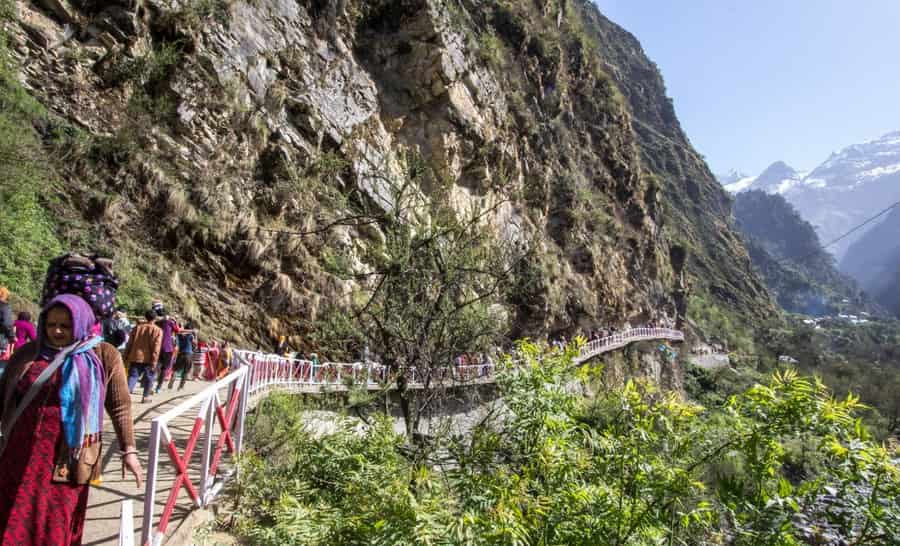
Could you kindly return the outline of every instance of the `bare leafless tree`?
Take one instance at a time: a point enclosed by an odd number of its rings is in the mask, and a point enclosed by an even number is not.
[[[382,175],[378,182],[382,198],[391,204],[378,203],[355,213],[353,219],[367,225],[375,223],[382,236],[367,244],[360,261],[365,264],[363,271],[349,267],[335,273],[356,280],[362,288],[352,308],[332,313],[323,341],[344,345],[351,339],[359,347],[366,345],[390,371],[398,392],[407,433],[412,438],[419,429],[420,421],[445,395],[454,359],[462,353],[485,353],[494,349],[508,331],[503,295],[518,264],[529,255],[524,243],[509,240],[491,223],[500,208],[510,203],[508,196],[499,195],[487,205],[463,207],[452,202],[452,182],[436,177],[420,163],[406,169],[402,175]]]

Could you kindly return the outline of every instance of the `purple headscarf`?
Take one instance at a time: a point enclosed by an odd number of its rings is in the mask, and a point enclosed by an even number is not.
[[[46,317],[49,309],[58,305],[66,308],[71,315],[73,323],[73,341],[80,341],[91,337],[91,331],[96,321],[94,312],[84,299],[79,296],[68,294],[59,294],[50,300],[42,310],[39,319],[38,338],[41,342],[42,349],[46,347],[46,329],[45,325],[46,321]]]
[[[46,320],[48,312],[52,307],[61,306],[68,310],[72,318],[73,346],[67,348],[68,352],[61,367],[62,379],[60,389],[61,413],[62,426],[68,446],[75,451],[98,440],[102,428],[103,406],[105,398],[105,372],[102,363],[93,349],[101,342],[102,338],[94,334],[93,330],[96,320],[93,310],[87,302],[79,296],[68,294],[59,294],[49,301],[42,311],[39,320],[38,338],[40,345],[39,358],[50,360],[56,357],[60,349],[50,347],[46,342]]]

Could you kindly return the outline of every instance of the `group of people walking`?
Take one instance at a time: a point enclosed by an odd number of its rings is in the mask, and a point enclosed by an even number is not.
[[[90,482],[100,476],[104,412],[108,414],[116,434],[123,474],[130,472],[139,488],[143,479],[134,436],[131,403],[123,360],[117,348],[103,340],[101,320],[112,315],[117,284],[108,260],[67,255],[52,261],[44,287],[36,328],[27,313],[20,313],[10,328],[9,291],[0,289],[0,332],[4,347],[12,343],[12,353],[0,378],[0,543],[22,545],[59,545],[80,544],[86,513]]]
[[[143,478],[134,436],[131,393],[141,381],[144,402],[151,402],[152,393],[161,391],[167,378],[170,390],[179,376],[181,389],[192,374],[212,379],[227,373],[231,354],[228,344],[202,343],[190,319],[182,325],[157,301],[133,327],[123,309],[114,306],[118,282],[107,259],[69,254],[51,261],[44,287],[36,326],[27,311],[21,311],[13,322],[8,289],[0,286],[0,544],[33,545],[80,545],[85,521],[90,483],[100,478],[104,412],[110,417],[117,440],[123,476],[130,471],[139,489]]]
[[[166,379],[169,379],[168,389],[173,389],[176,377],[180,373],[179,389],[183,389],[193,366],[193,355],[198,349],[197,333],[190,319],[182,328],[174,318],[166,313],[163,307],[159,306],[145,312],[143,319],[130,333],[124,349],[125,361],[129,364],[128,377],[129,392],[133,391],[140,380],[143,390],[142,403],[150,403],[152,394],[160,392]]]

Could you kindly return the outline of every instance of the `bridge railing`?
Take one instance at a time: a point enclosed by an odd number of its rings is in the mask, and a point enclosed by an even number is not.
[[[328,387],[357,385],[374,388],[380,385],[391,384],[402,374],[411,384],[418,385],[427,383],[442,384],[447,382],[464,383],[494,377],[495,367],[494,363],[426,368],[408,367],[393,370],[374,362],[336,363],[297,359],[251,351],[237,350],[234,355],[246,366],[250,368],[250,393],[254,394],[261,390],[287,386]],[[663,339],[683,342],[684,336],[681,331],[668,328],[641,328],[629,329],[586,343],[580,350],[578,360],[583,361],[602,353],[616,349],[637,341]]]
[[[494,363],[428,368],[407,367],[394,370],[374,362],[333,363],[329,362],[324,363],[237,349],[234,354],[240,365],[249,368],[249,394],[274,388],[302,386],[311,388],[345,386],[353,385],[373,388],[394,383],[401,374],[408,382],[416,385],[423,384],[427,381],[432,384],[442,384],[447,382],[464,383],[492,377],[495,371]]]
[[[581,348],[578,359],[582,361],[592,357],[637,341],[646,340],[656,340],[663,339],[677,341],[684,341],[684,336],[683,332],[673,329],[667,328],[649,328],[644,327],[628,329],[587,343]]]
[[[184,402],[152,420],[149,444],[149,455],[144,502],[141,544],[145,546],[162,544],[181,489],[185,488],[193,504],[200,509],[210,504],[225,482],[237,469],[233,466],[226,472],[222,472],[222,454],[227,452],[235,456],[241,451],[249,390],[250,368],[243,368],[235,371],[196,394]],[[161,450],[165,451],[174,470],[175,478],[158,522],[154,525]],[[170,427],[172,421],[186,415],[194,415],[192,429],[184,448],[180,451]],[[196,484],[192,481],[191,468],[198,442],[202,442],[199,453],[200,473]]]
[[[162,544],[181,488],[185,488],[195,507],[205,507],[213,500],[226,480],[237,470],[234,466],[226,472],[221,472],[222,455],[226,452],[236,455],[241,451],[249,397],[283,387],[312,386],[364,385],[368,388],[381,388],[396,381],[400,373],[413,385],[469,384],[493,380],[496,369],[493,363],[421,369],[410,367],[393,370],[374,362],[324,363],[242,350],[234,350],[235,365],[229,374],[164,414],[153,419],[151,425],[141,544],[146,546]],[[666,328],[634,328],[587,343],[581,348],[578,360],[583,361],[594,356],[640,340],[665,339],[680,341],[685,338],[682,332]],[[166,451],[175,472],[175,479],[164,507],[155,526],[154,521],[162,449]],[[186,415],[194,415],[191,433],[184,447],[180,452],[170,428],[171,421]],[[189,471],[197,445],[201,440],[199,480],[195,486]]]
[[[387,380],[386,368],[374,362],[336,363],[297,359],[251,351],[237,350],[233,354],[242,367],[248,367],[250,376],[250,393],[254,394],[261,390],[288,385],[325,385],[374,384]]]
[[[399,373],[403,373],[407,380],[416,385],[427,383],[440,385],[448,382],[463,384],[485,379],[495,376],[496,365],[490,363],[464,365],[436,367],[421,369],[415,367],[403,368]]]

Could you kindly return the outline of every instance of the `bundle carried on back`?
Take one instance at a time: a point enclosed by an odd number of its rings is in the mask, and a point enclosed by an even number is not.
[[[81,297],[89,304],[98,320],[110,317],[114,311],[116,292],[119,284],[112,268],[112,260],[94,255],[87,257],[79,254],[69,253],[51,260],[43,289],[41,307],[59,294],[73,294]]]

